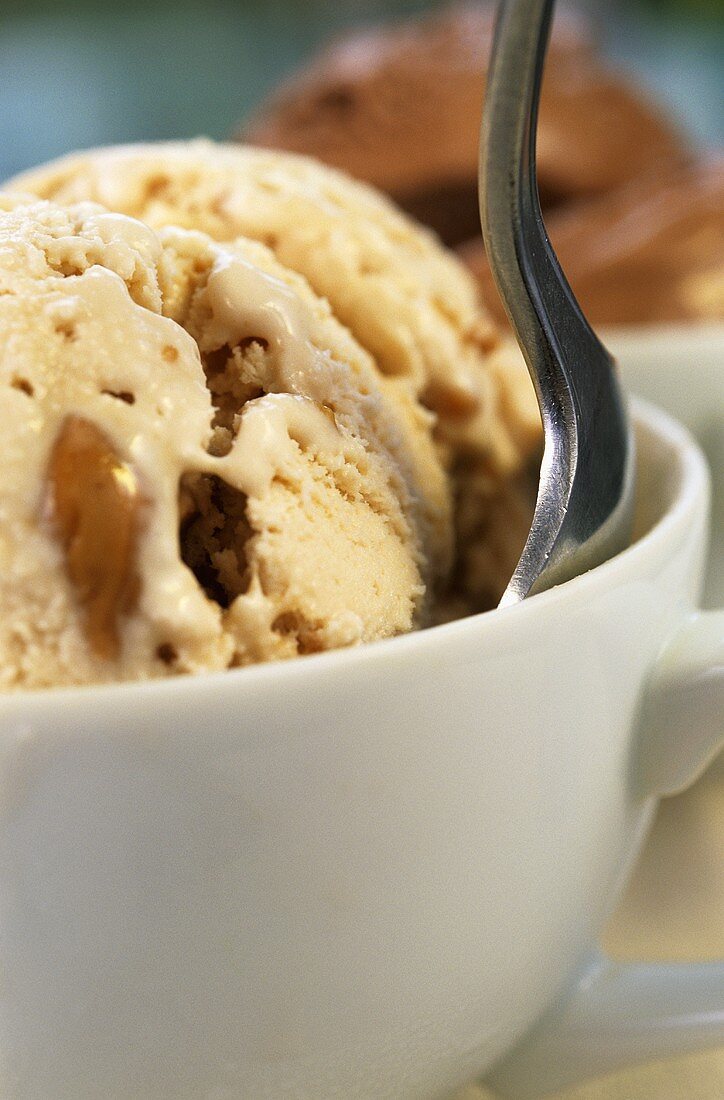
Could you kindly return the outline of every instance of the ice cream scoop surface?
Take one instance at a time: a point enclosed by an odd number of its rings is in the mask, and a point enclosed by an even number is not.
[[[504,474],[519,467],[539,438],[541,421],[523,358],[511,349],[506,370],[490,374],[490,353],[499,347],[499,334],[480,304],[477,289],[462,265],[430,234],[401,213],[383,195],[311,159],[284,153],[202,141],[108,148],[73,155],[20,176],[11,185],[60,202],[95,201],[156,226],[175,225],[200,230],[223,242],[243,235],[264,242],[283,264],[303,274],[317,293],[329,301],[335,315],[372,356],[380,372],[437,415],[437,437],[457,450],[463,448]]]
[[[11,186],[57,202],[95,201],[167,233],[172,225],[206,234],[225,247],[243,236],[268,247],[288,271],[297,271],[326,302],[372,370],[376,386],[396,410],[398,432],[416,441],[403,459],[408,479],[425,490],[409,493],[406,508],[426,548],[428,599],[411,622],[423,622],[432,587],[428,578],[444,576],[450,562],[449,495],[454,497],[455,566],[445,600],[469,613],[495,605],[518,559],[535,495],[526,478],[542,441],[537,404],[523,359],[513,341],[502,338],[482,306],[473,278],[433,235],[409,219],[381,194],[315,161],[291,154],[201,141],[107,148],[75,154],[18,177]],[[209,281],[214,320],[205,337],[193,326],[204,318],[193,305],[189,288],[168,292],[165,310],[189,329],[206,357],[207,379],[216,406],[212,451],[221,456],[239,397],[256,398],[252,372],[246,371],[243,385],[205,345],[211,331],[216,342],[233,339],[222,328],[235,320],[235,295],[245,299],[245,274],[237,262],[232,273],[224,260]],[[277,285],[286,303],[284,318],[277,307],[254,306],[254,330],[285,373],[284,389],[308,354],[299,340],[299,315]],[[193,499],[204,499],[212,525],[231,505],[216,484]],[[399,453],[386,428],[380,438],[386,449]],[[480,554],[479,533],[498,550]],[[308,370],[305,391],[328,403],[310,383]],[[516,498],[515,508],[498,507],[498,501]],[[218,560],[234,567],[225,547]],[[359,399],[355,395],[346,410],[352,415]],[[194,524],[194,547],[202,530]]]
[[[166,228],[158,234],[140,222],[90,204],[66,206],[3,195],[0,204],[0,359],[4,476],[0,491],[0,684],[6,689],[136,678],[227,667],[386,637],[425,622],[431,592],[449,566],[451,547],[450,501],[428,416],[408,393],[381,375],[374,362],[299,275],[286,269],[259,243],[241,240],[222,246],[201,233]]]

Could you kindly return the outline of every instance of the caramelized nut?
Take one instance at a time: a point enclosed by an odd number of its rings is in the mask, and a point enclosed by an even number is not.
[[[138,596],[139,583],[136,573],[136,546],[143,502],[136,476],[130,467],[120,460],[107,436],[93,423],[81,417],[69,415],[64,422],[52,450],[49,469],[50,514],[65,552],[68,574],[86,614],[86,632],[92,649],[102,658],[111,659],[119,654],[118,618],[131,608]]]
[[[455,381],[450,382],[433,379],[426,387],[422,395],[422,400],[427,407],[433,410],[440,416],[453,420],[463,420],[472,416],[477,412],[480,406],[480,395],[471,387],[467,388],[464,384],[456,384]]]

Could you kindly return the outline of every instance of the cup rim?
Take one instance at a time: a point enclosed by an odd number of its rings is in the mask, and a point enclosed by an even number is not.
[[[649,530],[615,557],[565,583],[504,608],[495,608],[456,620],[382,640],[281,661],[261,663],[238,668],[153,679],[28,689],[0,694],[0,715],[50,706],[65,707],[103,702],[138,703],[166,702],[170,692],[182,703],[200,693],[206,700],[230,693],[244,693],[273,684],[275,691],[319,675],[342,675],[349,667],[367,665],[370,675],[381,662],[443,647],[448,642],[474,642],[484,632],[505,630],[539,613],[578,598],[589,601],[600,588],[617,584],[620,576],[626,574],[631,563],[654,551],[680,529],[686,529],[708,491],[709,473],[704,456],[697,442],[683,425],[655,405],[634,396],[630,399],[635,427],[649,432],[676,453],[679,461],[679,477],[674,499]]]
[[[602,325],[596,330],[606,346],[610,345],[614,355],[638,353],[642,349],[647,350],[662,348],[670,356],[672,351],[689,356],[694,351],[720,353],[724,340],[724,320],[713,319],[698,321],[679,321],[635,324],[627,323]]]

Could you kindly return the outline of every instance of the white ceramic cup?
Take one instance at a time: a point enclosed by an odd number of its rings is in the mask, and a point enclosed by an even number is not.
[[[607,329],[602,336],[603,342],[619,363],[625,383],[633,393],[667,411],[686,426],[699,443],[709,462],[713,489],[711,541],[702,607],[719,608],[724,606],[724,322]]]
[[[724,1039],[724,965],[620,966],[599,957],[596,939],[636,856],[659,795],[684,787],[700,772],[724,735],[724,615],[694,612],[706,535],[707,473],[701,454],[684,429],[653,408],[638,407],[639,515],[643,533],[627,551],[590,573],[520,605],[367,647],[200,678],[4,697],[0,702],[0,1089],[3,1100],[360,1100],[437,1098],[482,1073],[508,1096],[529,1096],[628,1061],[693,1049]]]

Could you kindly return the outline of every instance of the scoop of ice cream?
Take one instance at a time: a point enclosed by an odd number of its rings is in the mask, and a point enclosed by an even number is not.
[[[491,5],[460,5],[431,16],[352,33],[337,40],[276,91],[238,131],[240,141],[313,155],[381,188],[417,218],[436,229],[447,243],[455,244],[478,232],[477,167],[481,110],[493,35],[494,9]],[[544,204],[603,192],[685,155],[678,134],[641,92],[596,57],[591,32],[579,17],[565,11],[555,19],[543,84],[537,136],[538,181]]]
[[[443,446],[472,455],[501,477],[516,472],[538,445],[541,430],[538,409],[523,359],[512,346],[504,353],[505,369],[491,370],[491,352],[500,357],[498,332],[481,306],[475,284],[461,264],[430,234],[412,222],[376,191],[310,159],[271,151],[199,141],[102,149],[73,155],[20,176],[11,185],[60,202],[93,200],[157,227],[171,224],[200,230],[223,242],[241,235],[266,243],[282,263],[303,275],[374,359],[380,373],[406,387],[437,417],[436,433]]]
[[[220,245],[200,233],[169,229],[157,234],[140,222],[90,204],[66,207],[5,195],[0,200],[0,373],[4,451],[0,535],[0,683],[6,689],[146,677],[244,664],[390,636],[426,621],[430,594],[450,563],[450,514],[447,484],[431,435],[430,417],[394,379],[388,380],[307,283],[254,241]]]
[[[596,325],[654,324],[662,322],[724,320],[724,160],[704,162],[654,180],[637,181],[620,190],[546,217],[548,231],[566,275],[588,319]],[[460,253],[478,279],[486,302],[501,321],[506,317],[494,286],[481,241],[476,239],[460,249]]]

